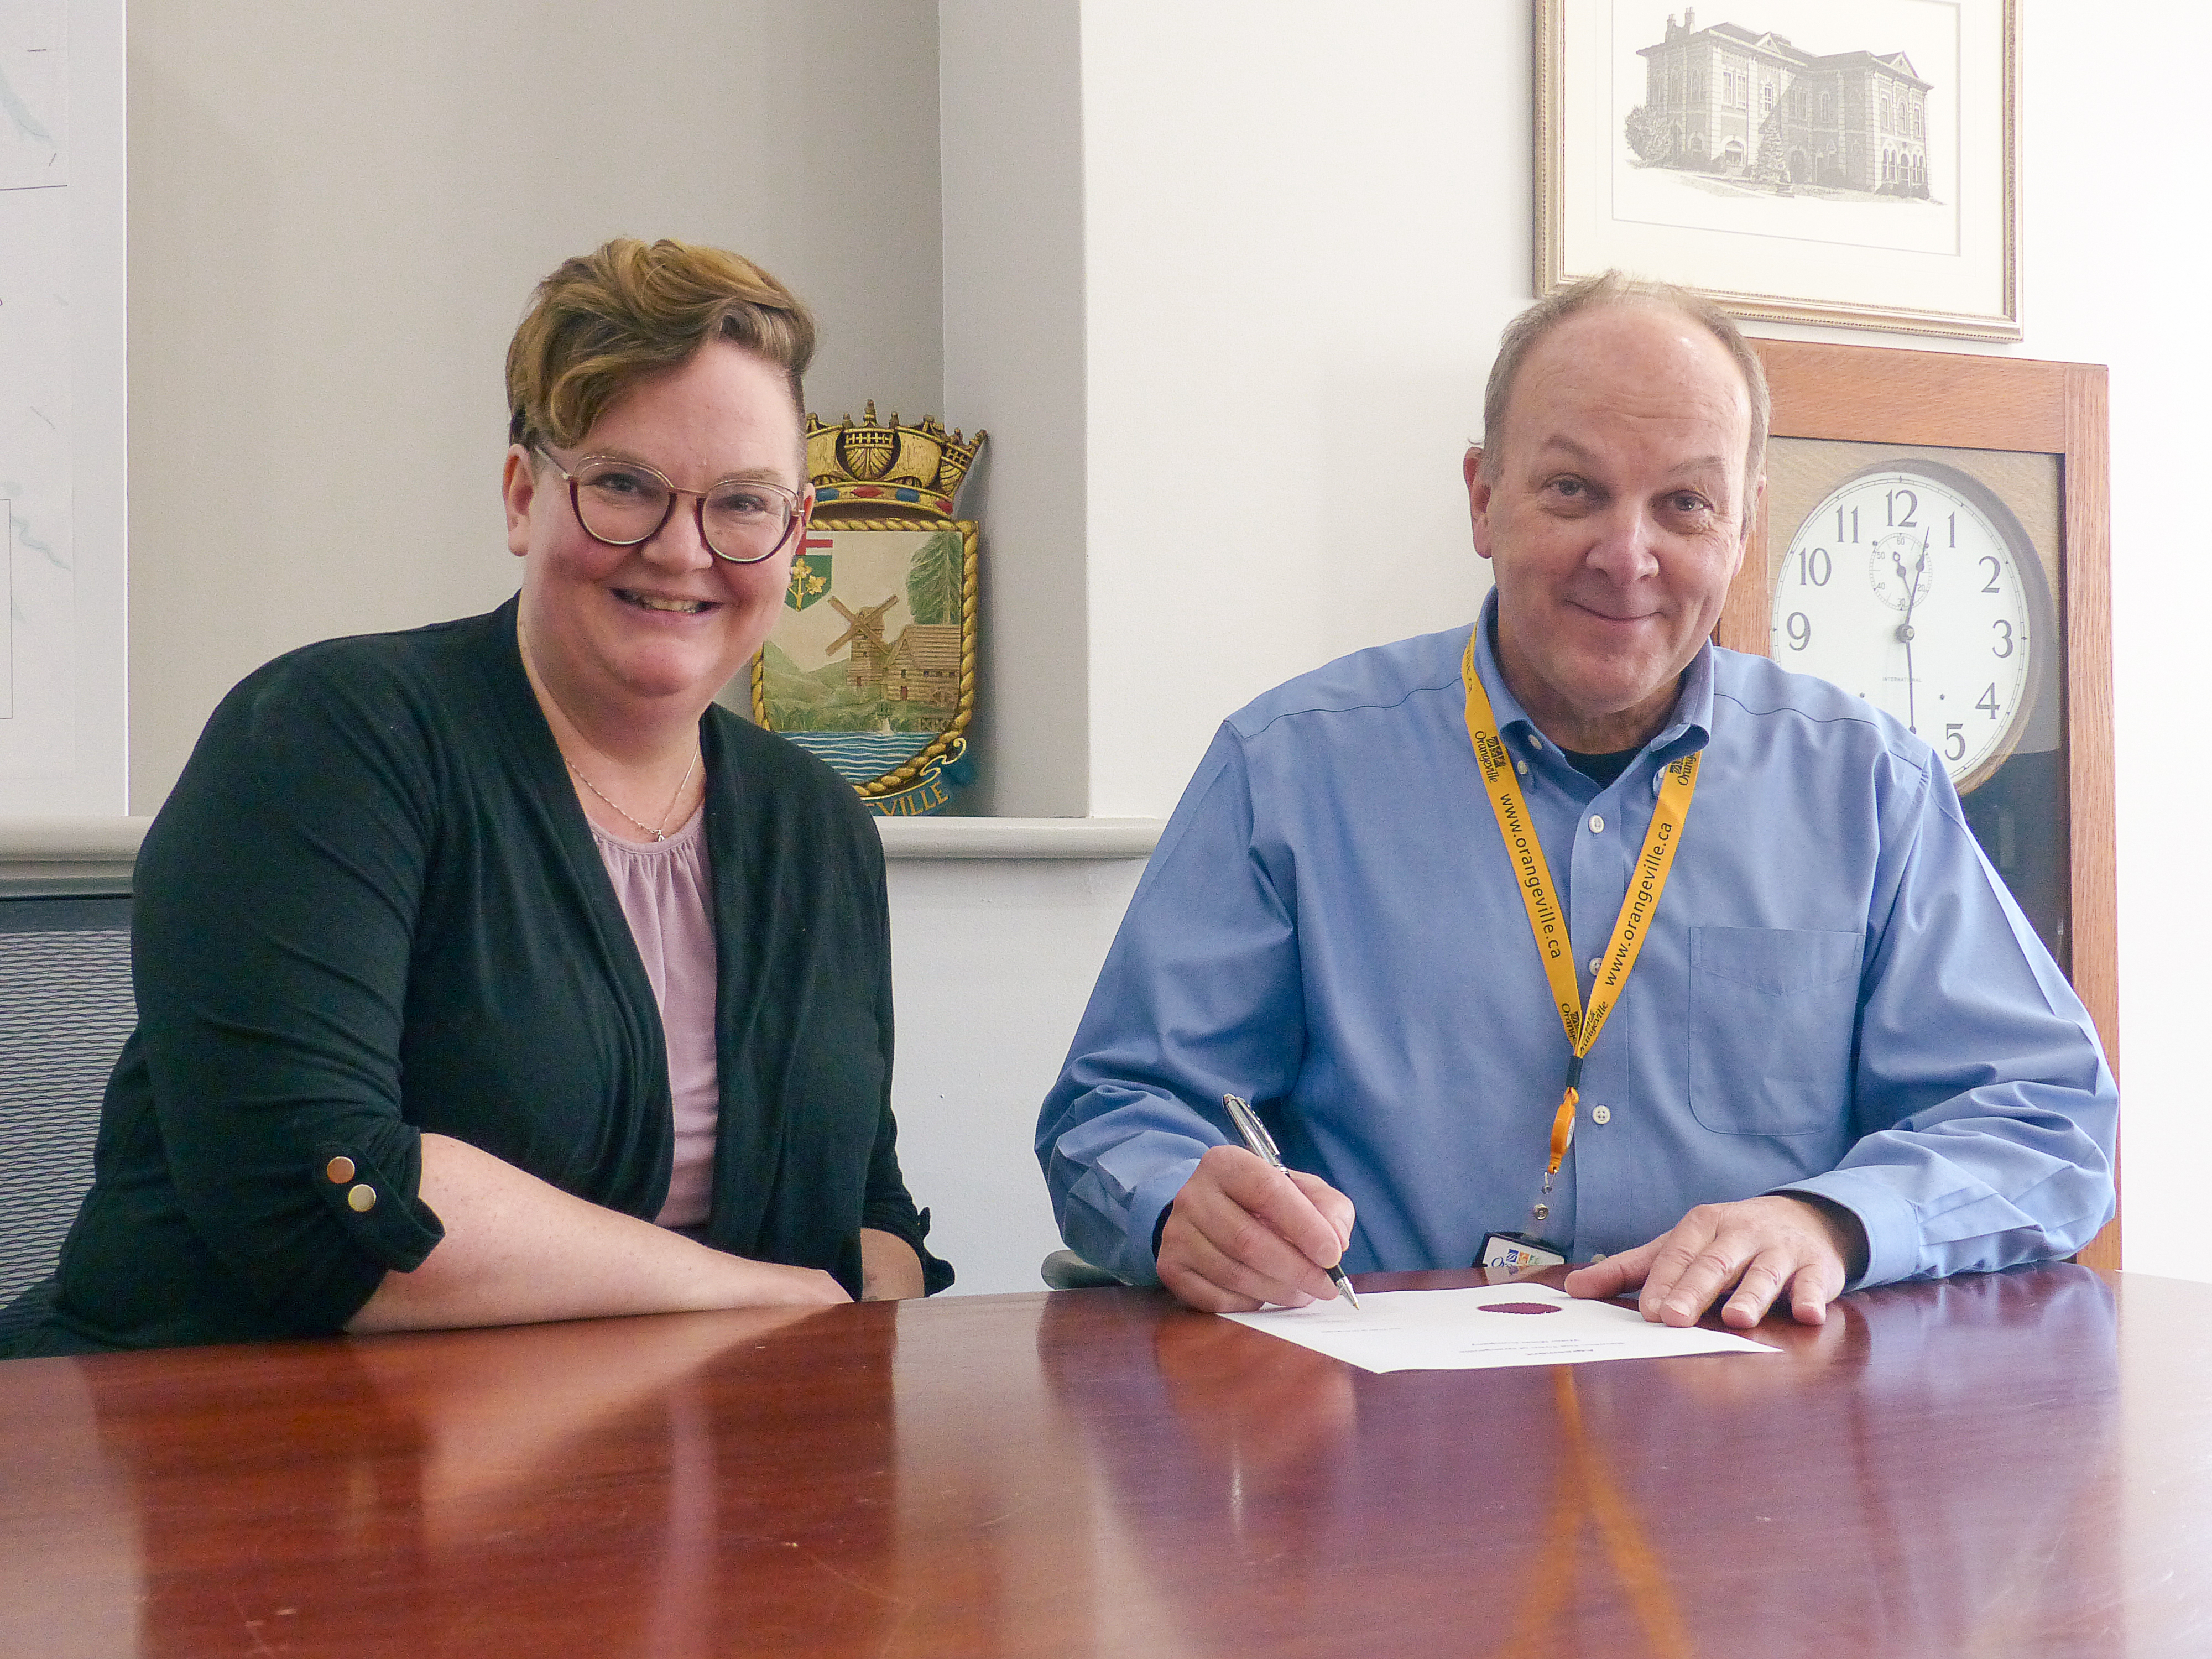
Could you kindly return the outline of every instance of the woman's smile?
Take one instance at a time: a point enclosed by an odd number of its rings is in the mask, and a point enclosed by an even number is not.
[[[690,615],[699,615],[719,608],[719,602],[702,599],[652,594],[634,589],[617,588],[612,591],[617,599],[632,606],[656,612]]]

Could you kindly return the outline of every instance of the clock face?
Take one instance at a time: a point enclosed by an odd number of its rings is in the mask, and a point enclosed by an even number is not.
[[[1934,747],[1962,793],[1986,778],[2008,755],[2027,721],[2037,683],[2030,667],[2042,649],[2046,584],[2028,538],[2001,503],[1972,479],[1932,462],[1880,463],[1843,481],[1801,523],[1776,575],[1771,609],[1771,657],[1784,666],[1826,678],[1893,714]]]

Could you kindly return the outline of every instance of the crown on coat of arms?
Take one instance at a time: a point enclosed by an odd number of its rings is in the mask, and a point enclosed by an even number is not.
[[[848,415],[832,425],[809,413],[806,428],[806,465],[819,502],[837,504],[839,510],[892,513],[916,509],[949,518],[961,483],[988,435],[981,428],[971,441],[957,430],[949,432],[932,416],[915,424],[904,423],[895,412],[888,424],[878,423],[872,399],[859,422]]]

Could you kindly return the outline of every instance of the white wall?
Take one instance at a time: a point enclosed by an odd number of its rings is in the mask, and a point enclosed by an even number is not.
[[[1480,426],[1480,392],[1499,327],[1528,300],[1529,21],[1522,6],[1403,0],[1351,11],[1325,0],[1115,0],[1084,8],[1091,491],[1089,533],[1094,813],[1164,815],[1223,715],[1279,679],[1364,645],[1453,625],[1471,615],[1488,584],[1469,548],[1459,458]]]
[[[10,154],[52,185],[0,191],[0,819],[51,815],[116,816],[128,811],[127,584],[126,131],[124,0],[73,0],[47,8],[15,8],[9,50],[33,46],[59,72],[50,88],[19,85],[11,93]],[[25,99],[30,120],[47,123],[56,147],[51,163],[33,147],[15,145]],[[27,180],[10,167],[11,186]]]
[[[1106,949],[1143,866],[1140,861],[896,861],[890,866],[899,1053],[893,1100],[900,1122],[902,1164],[917,1200],[933,1208],[932,1247],[956,1266],[960,1291],[1037,1290],[1042,1257],[1060,1245],[1032,1145],[1038,1104],[1058,1070]]]
[[[832,419],[874,396],[884,412],[936,413],[942,389],[934,12],[920,0],[636,0],[614,10],[587,0],[341,0],[276,7],[234,0],[161,0],[130,15],[132,810],[155,811],[217,698],[246,672],[284,649],[332,635],[400,627],[489,608],[518,585],[501,530],[496,486],[505,441],[503,351],[533,284],[559,261],[615,234],[669,235],[732,246],[762,261],[817,309],[823,337],[809,400]]]
[[[973,738],[982,769],[968,810],[1000,816],[1087,816],[1091,793],[1084,509],[1088,488],[1084,346],[1083,112],[1079,0],[940,0],[939,15],[944,271],[945,402],[950,421],[993,434],[962,500],[961,511],[982,519],[988,538],[981,578],[981,696]]]
[[[2212,1163],[2212,1115],[2205,1111],[2203,1040],[2212,967],[2191,943],[2212,929],[2212,887],[2197,878],[2208,811],[2204,620],[2212,615],[2212,564],[2197,538],[2212,425],[2204,395],[2212,374],[2203,295],[2212,245],[2197,189],[2181,167],[2202,91],[2193,70],[2212,50],[2212,19],[2201,7],[2156,6],[2156,51],[2130,52],[2106,13],[2053,0],[2027,0],[2026,18],[2025,355],[2111,365],[2115,683],[2118,738],[2124,1261],[2132,1269],[2212,1280],[2202,1223]]]

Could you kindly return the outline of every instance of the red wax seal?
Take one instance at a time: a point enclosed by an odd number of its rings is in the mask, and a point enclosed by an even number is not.
[[[1514,1302],[1485,1304],[1480,1304],[1480,1310],[1507,1314],[1525,1315],[1551,1314],[1559,1310],[1559,1304],[1545,1303]]]

